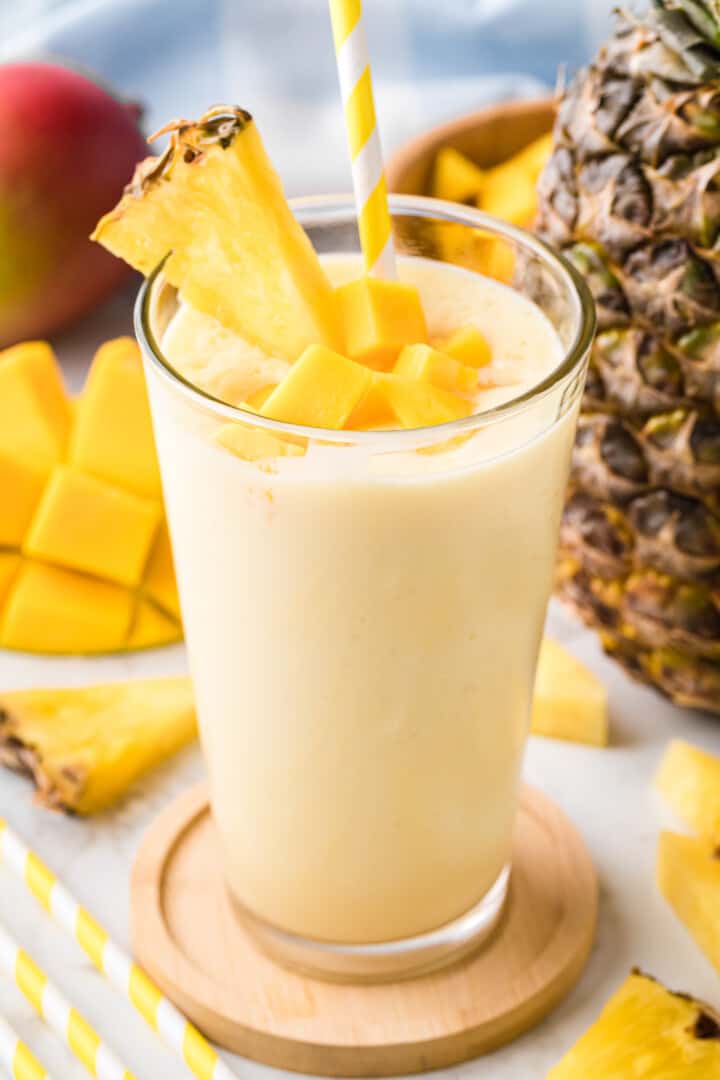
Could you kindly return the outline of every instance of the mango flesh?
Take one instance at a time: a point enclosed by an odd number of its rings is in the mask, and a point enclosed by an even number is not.
[[[298,457],[304,454],[303,447],[280,437],[266,429],[254,428],[240,424],[229,424],[222,428],[216,436],[218,442],[237,456],[251,462],[261,462],[283,457]]]
[[[451,147],[442,147],[436,157],[433,176],[432,195],[436,198],[454,202],[463,203],[470,200],[474,201],[481,195],[485,180],[485,171],[463,154]]]
[[[605,746],[608,742],[607,691],[595,675],[552,639],[545,638],[542,644],[538,665],[531,717],[531,730],[533,734],[579,742],[595,746]]]
[[[138,107],[123,103],[84,74],[58,64],[32,61],[0,65],[0,239],[0,346],[48,334],[90,310],[128,278],[126,268],[89,241],[89,235],[100,214],[119,198],[136,162],[147,152],[138,123]]]
[[[53,353],[45,343],[26,343],[0,354],[1,414],[4,402],[12,405],[5,423],[12,436],[0,450],[0,647],[55,653],[93,653],[164,644],[181,638],[180,614],[171,549],[160,498],[159,477],[139,351],[131,339],[120,339],[99,349],[88,380],[88,399],[75,403],[67,397]],[[81,428],[80,435],[71,430],[75,415]]]
[[[335,289],[346,345],[345,353],[352,359],[376,370],[390,371],[404,345],[427,342],[427,326],[418,290],[413,285],[362,276]]]
[[[477,369],[485,366],[492,361],[492,351],[489,343],[483,334],[474,326],[460,327],[442,344],[442,351],[464,365]]]
[[[477,388],[478,379],[476,370],[425,344],[404,346],[393,369],[396,374],[425,381],[449,391],[459,393],[470,393]]]
[[[162,492],[150,412],[138,344],[131,338],[121,338],[105,343],[96,353],[76,415],[70,451],[70,462],[82,470],[141,495],[160,499]]]
[[[667,803],[683,822],[711,844],[720,847],[720,758],[698,748],[683,740],[672,740],[665,753],[655,779],[655,785]]]
[[[703,839],[664,831],[660,836],[657,865],[657,878],[660,891],[706,955],[720,974],[720,854]]]
[[[261,416],[283,422],[338,430],[342,428],[358,403],[370,389],[372,379],[371,372],[365,367],[323,346],[313,345],[308,347],[283,380],[272,392],[258,411]]]

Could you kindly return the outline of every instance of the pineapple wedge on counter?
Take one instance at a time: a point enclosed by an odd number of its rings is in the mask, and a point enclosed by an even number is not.
[[[670,807],[684,823],[714,846],[720,848],[720,758],[698,748],[683,740],[672,740],[663,758],[655,780],[656,787]]]
[[[606,746],[609,738],[606,689],[597,677],[554,640],[545,637],[540,652],[531,717],[531,734],[574,741],[596,746]]]
[[[657,865],[657,878],[660,891],[706,955],[720,974],[720,852],[700,838],[663,831],[660,836]]]
[[[546,1080],[714,1080],[720,1076],[720,1017],[707,1005],[685,994],[673,993],[647,975],[634,971],[607,1004],[600,1017],[567,1054],[547,1075]]]
[[[79,688],[18,691],[0,694],[0,763],[30,776],[35,781],[38,802],[45,807],[87,815],[107,808],[123,795],[138,778],[196,737],[196,721],[192,685],[187,677],[141,680]]]

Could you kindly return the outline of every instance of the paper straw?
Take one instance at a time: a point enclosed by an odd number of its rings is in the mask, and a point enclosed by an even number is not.
[[[18,988],[49,1027],[97,1080],[135,1080],[134,1076],[116,1057],[96,1032],[75,1007],[70,1004],[30,955],[15,942],[0,924],[0,970],[12,978]]]
[[[141,1016],[181,1057],[197,1080],[237,1080],[236,1076],[224,1063],[213,1048],[200,1033],[161,992],[145,972],[111,939],[107,933],[65,888],[38,856],[31,852],[4,820],[0,818],[0,856],[42,905],[82,949],[93,964],[132,1005]]]
[[[50,1075],[28,1048],[16,1034],[5,1019],[0,1016],[0,1064],[6,1068],[12,1080],[50,1080]]]
[[[352,167],[352,177],[361,243],[367,273],[377,277],[396,278],[396,269],[382,152],[375,112],[369,56],[362,14],[362,0],[329,0],[342,101]]]

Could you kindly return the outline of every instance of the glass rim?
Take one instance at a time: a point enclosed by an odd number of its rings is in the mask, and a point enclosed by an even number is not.
[[[551,266],[575,301],[575,334],[560,363],[544,378],[520,395],[484,411],[440,424],[418,428],[362,431],[314,427],[273,420],[241,407],[228,404],[189,381],[166,359],[152,330],[150,312],[153,289],[161,274],[165,259],[154,269],[141,286],[134,308],[134,328],[138,342],[160,376],[185,398],[225,421],[249,423],[277,434],[350,445],[381,444],[385,451],[415,445],[419,439],[443,441],[466,432],[498,423],[523,412],[575,373],[582,364],[592,342],[596,321],[594,303],[586,282],[572,264],[535,235],[474,208],[424,196],[390,194],[389,199],[391,214],[431,218],[486,230],[528,249],[543,263]],[[323,224],[341,224],[356,218],[355,202],[350,194],[303,196],[289,199],[290,206],[302,225],[309,225],[313,212],[322,215]]]

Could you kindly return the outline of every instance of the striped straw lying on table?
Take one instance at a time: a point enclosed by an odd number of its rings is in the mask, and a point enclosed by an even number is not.
[[[129,1000],[139,1014],[181,1057],[197,1080],[238,1080],[200,1033],[161,992],[140,966],[112,941],[107,933],[67,890],[51,871],[21,840],[5,821],[0,818],[0,857],[58,923],[79,945],[94,965],[125,998]]]

